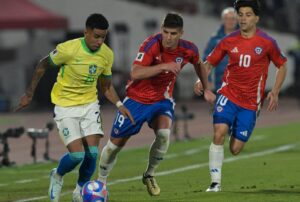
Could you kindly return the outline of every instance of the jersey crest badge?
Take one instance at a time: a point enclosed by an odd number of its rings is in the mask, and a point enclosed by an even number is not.
[[[222,112],[223,111],[223,107],[219,106],[217,106],[217,112]]]
[[[255,49],[255,53],[258,55],[260,55],[261,54],[263,49],[260,47],[256,47]]]
[[[182,64],[183,60],[183,58],[181,57],[177,57],[175,60],[176,63]]]
[[[96,72],[97,66],[96,65],[92,65],[90,66],[89,67],[89,74],[95,74]]]
[[[134,60],[141,62],[143,60],[144,54],[145,53],[139,52],[137,55],[136,59]]]

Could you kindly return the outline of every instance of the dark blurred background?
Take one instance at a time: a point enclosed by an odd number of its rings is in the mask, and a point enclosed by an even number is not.
[[[113,82],[120,96],[124,97],[126,83],[129,78],[131,64],[138,50],[140,43],[149,35],[159,31],[161,21],[167,11],[176,11],[183,14],[185,26],[185,37],[198,45],[201,55],[211,34],[215,32],[220,23],[220,12],[226,7],[233,5],[233,0],[214,1],[208,0],[163,0],[93,0],[89,1],[73,0],[53,0],[49,1],[37,0],[0,0],[0,112],[9,112],[18,104],[18,100],[26,88],[31,79],[35,66],[39,60],[53,50],[57,44],[66,40],[82,36],[86,17],[91,13],[96,12],[102,13],[110,20],[110,28],[106,43],[114,50],[115,58],[113,69]],[[283,89],[282,96],[292,97],[300,99],[300,49],[300,17],[298,13],[300,9],[300,0],[261,0],[262,9],[259,26],[275,38],[282,50],[288,57],[289,61],[288,66],[289,70]],[[46,110],[51,109],[50,92],[55,81],[58,69],[49,69],[41,80],[37,88],[33,103],[28,110]],[[192,68],[187,67],[179,76],[175,91],[176,100],[196,99],[192,87],[196,77]],[[271,67],[267,88],[269,90],[274,81],[275,69]],[[104,102],[100,93],[100,99]]]

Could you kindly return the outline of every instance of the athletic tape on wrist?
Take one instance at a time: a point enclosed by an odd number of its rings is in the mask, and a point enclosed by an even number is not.
[[[121,101],[117,101],[115,105],[116,105],[118,109],[120,107],[124,105],[123,104]]]

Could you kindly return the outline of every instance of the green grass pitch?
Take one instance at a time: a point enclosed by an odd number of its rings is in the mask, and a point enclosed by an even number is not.
[[[175,202],[290,202],[300,201],[300,165],[299,161],[300,147],[300,122],[286,125],[266,128],[260,128],[255,130],[250,140],[241,154],[235,157],[230,154],[228,148],[228,140],[225,149],[225,158],[222,173],[222,192],[216,193],[206,193],[205,190],[210,183],[208,168],[208,150],[212,137],[201,138],[185,142],[172,142],[165,159],[157,171],[157,180],[161,188],[161,195],[157,197],[150,197],[141,181],[141,176],[147,164],[148,148],[130,149],[121,152],[117,163],[109,177],[108,185],[110,194],[109,202],[144,202],[148,201]],[[47,195],[50,170],[58,163],[46,163],[8,168],[0,168],[0,202],[20,201],[49,201]],[[64,176],[64,184],[61,198],[61,202],[71,202],[71,194],[74,188],[77,177],[77,170]],[[93,177],[96,178],[97,171]]]

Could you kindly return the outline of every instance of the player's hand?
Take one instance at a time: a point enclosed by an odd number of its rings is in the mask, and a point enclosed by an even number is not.
[[[122,106],[121,106],[118,108],[119,110],[122,114],[123,115],[127,118],[129,118],[132,124],[135,125],[135,121],[130,112],[123,104]]]
[[[201,96],[203,93],[203,88],[202,84],[200,80],[199,79],[196,83],[195,81],[194,88],[194,93],[199,96]]]
[[[271,91],[271,92],[268,93],[267,98],[267,99],[269,102],[267,109],[269,111],[276,111],[278,106],[278,94],[275,93]]]
[[[214,104],[215,100],[216,100],[216,96],[211,90],[207,89],[205,90],[204,91],[204,98],[208,103],[213,104]]]
[[[181,69],[181,65],[180,63],[170,62],[168,63],[164,63],[162,66],[163,71],[166,73],[172,72],[173,74],[178,75]]]
[[[28,94],[24,94],[20,99],[19,105],[17,107],[14,111],[17,112],[26,107],[31,103],[32,99],[32,97],[27,95]]]

